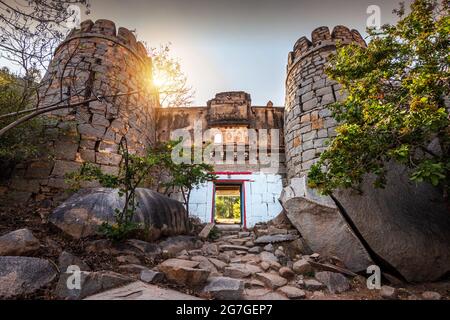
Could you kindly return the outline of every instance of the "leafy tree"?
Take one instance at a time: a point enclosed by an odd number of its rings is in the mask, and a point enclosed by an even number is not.
[[[212,165],[203,163],[197,164],[184,163],[176,164],[172,163],[172,164],[169,168],[170,176],[170,180],[167,184],[167,186],[172,188],[181,192],[185,206],[186,210],[189,215],[189,203],[192,190],[202,184],[208,181],[214,180],[217,177],[212,173],[214,169]]]
[[[145,156],[139,156],[128,151],[128,147],[126,139],[122,138],[120,145],[119,151],[122,156],[118,174],[105,174],[97,165],[90,163],[84,163],[79,171],[67,175],[67,181],[71,184],[74,189],[80,188],[83,181],[98,181],[103,187],[112,188],[118,188],[120,197],[124,197],[124,204],[123,208],[115,208],[115,224],[109,224],[105,223],[101,226],[100,230],[106,237],[119,242],[139,230],[143,227],[132,220],[139,204],[136,197],[136,189],[142,186],[146,183],[152,183],[152,177],[151,172],[167,166],[169,160],[170,150],[173,143],[159,144],[149,149]]]
[[[403,7],[396,11],[401,18],[396,25],[385,25],[379,30],[368,30],[371,40],[366,49],[356,45],[341,46],[332,58],[326,71],[329,77],[342,84],[348,95],[345,100],[331,106],[334,116],[340,123],[337,129],[337,134],[319,160],[311,169],[309,175],[310,186],[318,189],[327,195],[337,188],[358,188],[365,174],[370,173],[377,177],[375,185],[382,188],[386,183],[386,163],[392,160],[403,164],[411,168],[411,180],[418,182],[425,181],[442,188],[446,198],[448,192],[450,179],[449,96],[449,42],[450,26],[449,7],[447,1],[415,0],[412,4],[410,13],[405,15]]]
[[[164,107],[185,107],[191,105],[195,92],[187,83],[187,78],[181,68],[180,62],[170,55],[170,43],[156,48],[151,48],[149,51],[152,58],[152,70],[153,82],[158,92],[160,105]]]
[[[7,178],[14,165],[21,161],[38,156],[40,149],[37,144],[42,137],[41,133],[43,128],[43,120],[35,118],[26,125],[18,126],[0,138],[0,159],[1,167],[5,169],[0,175]],[[21,85],[23,79],[13,74],[8,69],[4,68],[0,70],[0,114],[19,111],[27,108],[29,101],[23,98],[23,88]],[[7,124],[5,120],[0,117],[0,128]]]

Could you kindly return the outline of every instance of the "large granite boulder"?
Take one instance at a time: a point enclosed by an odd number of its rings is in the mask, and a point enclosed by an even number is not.
[[[66,233],[77,239],[94,235],[96,234],[100,225],[105,222],[110,223],[115,223],[114,215],[116,209],[121,209],[124,205],[124,197],[120,197],[117,189],[101,188],[93,188],[91,189],[84,189],[75,194],[53,211],[50,217],[50,222],[55,225]],[[150,234],[154,241],[162,236],[184,234],[189,232],[189,227],[188,216],[183,205],[179,202],[149,189],[138,188],[136,193],[137,195],[137,201],[139,205],[134,216],[134,221],[142,224],[151,231]]]
[[[365,271],[369,265],[374,264],[371,259],[368,253],[358,238],[346,222],[333,200],[329,197],[320,196],[306,186],[306,177],[292,179],[290,185],[283,190],[280,200],[287,216],[293,225],[297,228],[312,251],[320,253],[323,255],[339,257],[349,269],[355,272]]]
[[[431,281],[438,279],[450,271],[450,213],[447,205],[443,199],[441,191],[425,183],[418,184],[411,182],[406,168],[390,163],[387,178],[388,183],[385,189],[373,188],[373,178],[367,177],[362,186],[362,195],[348,190],[336,192],[333,196],[341,206],[372,250],[400,273],[407,280],[412,282]]]
[[[5,256],[0,258],[0,299],[4,299],[20,297],[33,293],[51,283],[57,277],[57,272],[53,266],[49,261],[43,259],[28,257],[19,257]]]

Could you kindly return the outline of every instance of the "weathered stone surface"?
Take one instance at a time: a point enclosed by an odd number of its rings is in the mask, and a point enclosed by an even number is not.
[[[256,278],[264,283],[265,285],[273,290],[286,285],[288,281],[284,278],[279,276],[280,275],[269,273],[256,273]]]
[[[276,292],[274,292],[268,289],[248,289],[244,291],[243,300],[260,300],[265,301],[284,300],[288,300],[288,298],[283,294]]]
[[[73,273],[61,273],[55,292],[58,298],[68,300],[78,300],[97,293],[125,285],[133,281],[132,279],[126,276],[113,272],[108,271],[104,272],[91,272],[81,271],[80,276],[81,276],[80,287],[82,289],[69,289],[67,285],[68,283],[74,284],[69,277],[73,276]]]
[[[258,246],[256,246],[251,248],[247,251],[250,253],[260,253],[262,250],[262,248]]]
[[[287,267],[281,267],[279,270],[279,274],[284,278],[290,280],[294,278],[295,278],[295,274],[293,270]]]
[[[184,250],[190,250],[198,248],[198,244],[195,237],[189,236],[179,235],[181,236],[176,236],[168,238],[158,244],[161,248],[161,249],[165,256],[169,257],[173,257]]]
[[[425,291],[427,292],[422,293],[422,298],[425,300],[441,300],[442,296],[437,292],[429,291]]]
[[[142,270],[140,276],[140,280],[146,283],[154,284],[162,282],[164,279],[164,275],[163,273],[147,269],[148,270]]]
[[[0,298],[4,299],[17,297],[33,293],[52,282],[56,278],[57,274],[55,268],[47,260],[28,257],[22,257],[0,256]]]
[[[255,240],[255,244],[263,244],[272,243],[270,244],[281,242],[292,241],[298,239],[298,236],[293,235],[289,234],[277,234],[273,235],[267,235],[259,237]]]
[[[312,267],[308,261],[304,259],[300,259],[293,264],[293,270],[298,274],[307,274],[313,272],[313,268]]]
[[[392,300],[397,298],[398,293],[396,289],[390,286],[387,286],[385,285],[381,287],[380,294],[383,299]]]
[[[215,224],[213,223],[208,223],[202,230],[199,234],[199,237],[202,239],[206,239],[208,238],[211,231],[212,231],[215,226]]]
[[[311,266],[320,270],[327,271],[335,272],[337,273],[341,273],[345,275],[353,277],[357,276],[357,274],[346,269],[333,265],[326,263],[319,263],[311,259],[307,261]]]
[[[407,280],[412,282],[433,281],[438,279],[450,271],[450,214],[440,191],[432,186],[423,183],[417,184],[409,179],[407,170],[397,165],[389,164],[387,178],[388,182],[385,189],[377,189],[373,187],[373,178],[367,176],[362,186],[363,195],[358,195],[349,191],[336,191],[335,196],[370,247],[375,253],[386,261],[401,274]]]
[[[248,248],[244,246],[234,245],[221,245],[219,248],[220,251],[228,251],[235,250],[242,251],[246,251],[250,250]]]
[[[125,244],[135,250],[132,250],[146,255],[151,256],[151,257],[160,255],[162,252],[160,245],[153,243],[151,243],[144,241],[136,239],[128,239]]]
[[[300,232],[310,248],[314,251],[329,256],[338,256],[350,270],[356,272],[365,271],[368,266],[374,264],[363,245],[345,221],[334,202],[331,198],[317,195],[315,192],[307,187],[306,177],[292,179],[290,185],[283,190],[281,197],[281,201],[289,219],[292,223]]]
[[[260,255],[261,260],[267,262],[278,262],[278,259],[273,253],[269,252],[261,252]]]
[[[79,267],[81,271],[88,271],[92,270],[90,268],[84,261],[70,253],[66,251],[63,251],[60,255],[58,259],[58,267],[60,272],[66,272],[69,266],[75,266]]]
[[[125,265],[120,265],[118,268],[121,273],[135,274],[139,274],[143,271],[148,269],[148,268],[142,265],[138,264],[123,264]]]
[[[319,272],[315,274],[316,279],[318,280],[327,286],[328,290],[332,293],[341,293],[346,291],[350,289],[350,283],[348,279],[344,276],[342,274],[326,271],[322,271],[324,272]]]
[[[199,262],[185,260],[179,259],[169,259],[160,264],[157,268],[162,272],[163,272],[168,280],[180,285],[185,285],[191,287],[195,287],[201,285],[205,283],[210,273],[210,271],[202,269],[197,269]]]
[[[226,277],[212,277],[208,279],[207,284],[203,290],[203,294],[210,296],[218,300],[238,300],[241,298],[244,288],[244,281]]]
[[[228,264],[218,259],[212,258],[208,258],[208,259],[218,270],[223,271],[224,269],[227,265]]]
[[[302,290],[298,288],[291,286],[284,286],[280,288],[277,291],[285,295],[290,299],[296,300],[299,299],[303,299],[306,297],[306,293]]]
[[[237,263],[235,264],[231,264],[227,267],[224,268],[224,276],[235,278],[245,278],[255,274],[262,271],[258,266],[256,266],[248,264],[241,264]]]
[[[139,264],[140,262],[140,260],[136,257],[132,255],[123,255],[116,257],[116,259],[119,263],[126,264]]]
[[[189,295],[173,290],[169,289],[161,288],[155,285],[146,284],[142,282],[138,281],[139,282],[134,282],[125,286],[107,291],[88,297],[84,300],[202,300],[194,296]]]
[[[21,256],[25,255],[30,254],[40,249],[40,243],[38,239],[34,236],[30,230],[26,229],[21,229],[6,234],[0,237],[0,256]]]
[[[304,280],[303,284],[306,289],[313,290],[319,290],[325,288],[326,286],[322,283],[314,279],[306,279],[308,280]]]
[[[82,238],[96,234],[100,225],[105,222],[110,223],[115,222],[114,213],[116,208],[123,208],[124,198],[118,196],[117,190],[105,188],[95,188],[82,190],[78,192],[57,208],[53,212],[50,217],[50,221],[63,231],[75,238]],[[139,188],[137,191],[137,201],[141,204],[137,208],[134,218],[134,222],[141,223],[150,228],[151,235],[156,239],[162,235],[169,235],[186,233],[189,230],[187,214],[182,204],[177,201],[168,198],[156,192],[146,189]]]
[[[217,269],[213,263],[206,257],[202,256],[194,256],[190,259],[193,261],[201,262],[200,263],[198,267],[201,269],[204,269],[210,271],[210,275],[212,276],[216,276],[220,274],[219,273]]]

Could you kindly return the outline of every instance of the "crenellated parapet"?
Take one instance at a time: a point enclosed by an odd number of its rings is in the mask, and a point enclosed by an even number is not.
[[[74,29],[56,50],[47,72],[42,81],[39,96],[39,107],[77,105],[73,107],[56,110],[46,114],[47,122],[45,135],[48,156],[28,164],[17,170],[12,181],[13,189],[27,193],[40,194],[67,188],[65,181],[65,174],[76,170],[85,162],[95,163],[106,173],[117,172],[121,158],[119,150],[119,143],[125,136],[130,151],[142,154],[156,139],[156,109],[159,104],[152,82],[152,63],[143,44],[136,40],[134,33],[125,28],[119,28],[110,20],[87,21],[82,22],[79,29]]]
[[[334,129],[337,125],[327,106],[342,99],[343,93],[340,85],[328,78],[324,71],[324,67],[330,55],[335,52],[338,45],[356,44],[365,47],[366,43],[357,30],[351,30],[344,26],[336,26],[331,33],[328,27],[323,26],[314,30],[311,35],[311,39],[302,36],[295,44],[288,56],[286,87],[285,115],[285,133],[286,155],[288,178],[305,174],[317,159],[319,154],[325,150],[327,140],[335,135]]]

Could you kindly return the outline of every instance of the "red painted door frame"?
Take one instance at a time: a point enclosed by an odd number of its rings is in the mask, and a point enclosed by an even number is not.
[[[245,182],[249,182],[251,180],[245,179],[247,180],[233,180],[219,179],[217,180],[213,180],[213,185],[212,202],[211,223],[214,223],[215,207],[215,202],[216,184],[237,184],[241,185],[242,190],[241,192],[241,196],[243,203],[243,210],[242,214],[243,214],[242,224],[245,231],[247,228],[246,206],[246,195]]]

